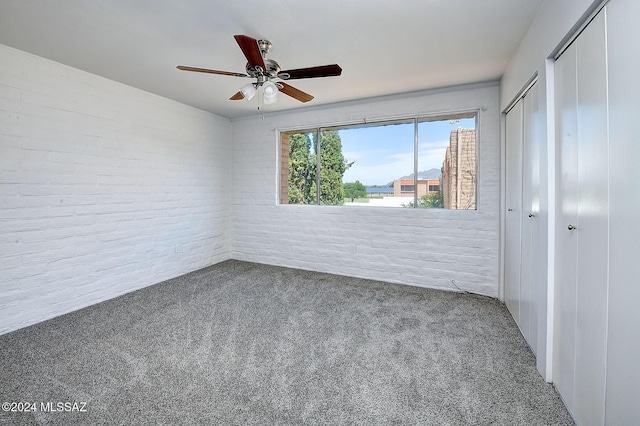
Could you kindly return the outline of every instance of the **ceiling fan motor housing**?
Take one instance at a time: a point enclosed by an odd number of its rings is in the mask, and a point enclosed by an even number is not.
[[[278,63],[274,60],[270,59],[264,59],[265,67],[266,65],[266,70],[262,70],[258,66],[257,69],[252,68],[250,63],[247,62],[246,67],[246,71],[249,76],[256,78],[262,75],[264,75],[270,78],[276,78],[279,72],[280,72],[281,68]]]

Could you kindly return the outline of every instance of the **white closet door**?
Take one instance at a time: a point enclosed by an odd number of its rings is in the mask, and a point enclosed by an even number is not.
[[[508,308],[533,352],[537,354],[537,310],[536,301],[539,267],[538,232],[536,216],[539,210],[539,139],[536,133],[536,121],[538,106],[537,84],[534,83],[506,115],[506,225],[505,248],[505,301]]]
[[[577,297],[575,380],[575,411],[577,423],[584,425],[604,423],[607,305],[608,257],[608,181],[607,76],[605,26],[605,13],[603,10],[589,25],[576,41],[578,80],[577,92],[578,104],[578,228],[576,232],[578,240]]]
[[[558,155],[558,214],[556,240],[557,245],[553,380],[573,416],[579,425],[602,425],[604,421],[608,264],[608,140],[607,69],[605,12],[603,10],[588,26],[556,63],[556,111]]]
[[[505,304],[518,324],[519,320],[521,257],[522,187],[522,140],[523,132],[522,115],[523,111],[522,102],[520,101],[506,114],[506,133],[505,137],[506,143],[506,203],[507,211],[505,217]]]
[[[540,255],[538,248],[538,237],[540,230],[538,226],[539,200],[540,187],[539,182],[539,139],[537,135],[536,119],[538,108],[538,95],[537,84],[534,84],[528,91],[522,100],[523,108],[523,157],[522,190],[523,203],[522,216],[522,237],[520,299],[520,321],[519,325],[524,336],[535,355],[537,343],[537,308],[536,301],[538,278],[541,267],[539,263]]]
[[[606,424],[613,426],[639,424],[640,420],[640,226],[640,146],[638,134],[638,123],[640,115],[640,79],[637,72],[640,68],[640,27],[637,20],[640,15],[640,2],[636,0],[613,0],[607,6],[607,39],[608,73],[610,166],[609,221],[609,310],[608,314],[607,359]]]
[[[554,335],[552,379],[567,406],[572,412],[574,391],[576,336],[575,338],[577,249],[577,230],[568,230],[569,226],[577,226],[578,207],[577,203],[578,193],[577,185],[578,167],[577,140],[577,88],[576,47],[574,43],[557,60],[555,64],[556,135],[557,153],[556,159],[558,163],[557,183],[556,275],[554,313]]]

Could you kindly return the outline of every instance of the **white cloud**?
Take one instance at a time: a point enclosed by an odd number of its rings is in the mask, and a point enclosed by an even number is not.
[[[418,151],[419,154],[418,159],[419,170],[428,170],[434,168],[441,168],[446,152],[446,150],[449,145],[449,140],[425,143],[419,144]]]
[[[355,152],[343,153],[348,162],[355,161],[355,164],[345,172],[343,180],[346,182],[352,182],[357,180],[366,185],[384,185],[402,176],[413,173],[413,152],[389,154],[376,153],[386,155],[387,161],[382,158],[376,157],[371,152],[361,153]],[[435,168],[440,169],[449,143],[447,139],[439,142],[419,143],[419,149],[418,164],[421,171]],[[371,158],[375,157],[375,163]]]

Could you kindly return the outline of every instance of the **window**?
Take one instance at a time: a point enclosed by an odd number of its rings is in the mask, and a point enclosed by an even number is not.
[[[464,113],[373,123],[309,129],[281,132],[280,179],[280,204],[304,204],[370,206],[410,208],[476,209],[476,113]]]

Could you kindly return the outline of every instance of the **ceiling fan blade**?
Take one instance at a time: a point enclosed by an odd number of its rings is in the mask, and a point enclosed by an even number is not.
[[[283,82],[278,82],[276,83],[279,87],[281,92],[298,100],[301,102],[308,102],[315,98],[311,95]]]
[[[285,70],[278,73],[278,77],[284,80],[294,79],[311,78],[321,77],[340,76],[342,72],[342,70],[340,66],[336,64],[331,65],[327,65],[289,70]]]
[[[231,97],[228,99],[233,100],[240,100],[244,99],[244,96],[241,91],[239,91]]]
[[[257,40],[248,36],[244,35],[234,35],[234,37],[245,56],[250,64],[251,68],[255,68],[256,66],[260,66],[263,71],[267,69],[266,68],[262,54],[258,44]]]
[[[249,77],[247,74],[216,70],[201,68],[185,66],[177,66],[177,69],[185,71],[189,71],[215,74],[232,76],[239,77]]]

